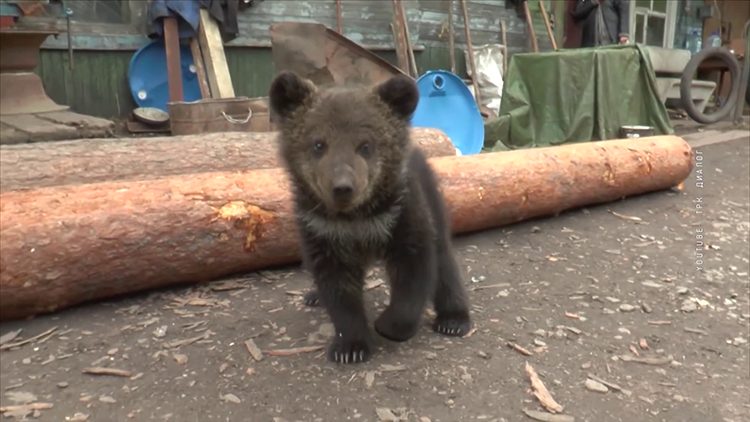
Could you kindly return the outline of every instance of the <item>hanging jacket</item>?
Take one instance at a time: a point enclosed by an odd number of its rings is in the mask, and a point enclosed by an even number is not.
[[[581,47],[592,47],[619,43],[619,38],[626,35],[629,39],[630,14],[631,0],[578,0],[571,14],[574,22],[581,27],[582,34],[581,39]]]

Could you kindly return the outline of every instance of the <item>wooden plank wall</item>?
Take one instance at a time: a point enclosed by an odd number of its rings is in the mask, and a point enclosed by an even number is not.
[[[276,22],[288,21],[321,23],[332,29],[336,28],[336,0],[263,0],[239,14],[240,37],[227,45],[241,47],[270,47],[269,26]],[[392,34],[388,26],[393,20],[392,2],[386,0],[341,0],[344,35],[362,45],[375,50],[387,50],[393,48]],[[466,0],[473,43],[479,45],[490,43],[500,43],[500,20],[506,20],[509,49],[511,53],[527,51],[528,41],[525,20],[512,8],[507,8],[505,0]],[[132,19],[130,29],[123,33],[123,25],[110,25],[87,22],[80,24],[75,32],[74,48],[91,50],[102,49],[110,50],[114,47],[119,50],[136,49],[142,46],[147,40],[143,31],[146,25],[144,20],[147,13],[148,1],[130,0],[130,15]],[[409,24],[412,44],[421,48],[434,47],[447,48],[447,14],[449,3],[444,0],[402,0]],[[538,12],[538,3],[532,0],[529,4],[534,16],[534,24],[541,51],[548,51],[551,46],[547,38],[542,19]],[[459,0],[453,0],[456,48],[465,48],[464,25]],[[67,48],[64,39],[48,39],[44,48]],[[547,6],[551,11],[552,2],[564,0],[546,0]],[[111,28],[108,34],[107,27]]]
[[[122,33],[122,26],[102,25],[95,31],[84,25],[78,25],[74,34],[75,70],[69,70],[66,37],[49,37],[41,53],[41,64],[36,70],[41,76],[49,95],[60,104],[67,104],[80,113],[109,118],[127,116],[135,105],[128,87],[127,76],[128,65],[134,51],[149,41],[141,31],[131,27],[130,32]],[[336,29],[335,0],[266,0],[240,14],[241,36],[227,45],[226,53],[236,95],[264,96],[275,73],[270,48],[269,26],[274,22],[286,21],[317,22]],[[447,3],[443,0],[402,0],[409,20],[412,44],[420,48],[415,55],[419,72],[449,68],[449,55],[447,37]],[[387,0],[341,0],[343,8],[342,21],[345,35],[374,51],[389,62],[395,63],[392,35],[388,27],[392,17],[392,3]],[[473,44],[500,43],[500,20],[506,20],[510,53],[529,51],[524,20],[519,17],[514,9],[506,9],[504,0],[467,0]],[[466,74],[466,65],[462,51],[465,47],[464,29],[459,0],[454,0],[457,72],[463,78]],[[537,15],[534,20],[541,51],[549,51],[550,47],[541,18]],[[144,16],[147,2],[131,0],[134,16]],[[138,26],[146,26],[142,21]]]
[[[264,46],[270,43],[268,29],[272,23],[284,21],[313,22],[322,23],[332,29],[336,29],[336,12],[334,0],[301,1],[297,0],[265,0],[240,15],[241,36],[228,45]],[[500,20],[506,20],[509,49],[511,53],[527,51],[526,24],[513,8],[506,8],[506,0],[466,0],[473,45],[500,43]],[[393,15],[391,2],[382,0],[341,0],[343,34],[359,44],[378,49],[393,48],[392,36],[388,27]],[[402,0],[411,30],[412,44],[423,47],[447,47],[447,24],[448,3],[444,0]],[[464,27],[459,0],[453,0],[456,48],[465,47]],[[540,16],[535,14],[535,27],[541,50],[550,50],[550,45]]]

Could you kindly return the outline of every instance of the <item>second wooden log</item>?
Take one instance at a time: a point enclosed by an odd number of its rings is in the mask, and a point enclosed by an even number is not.
[[[73,305],[123,294],[174,285],[212,280],[235,274],[299,261],[299,249],[287,179],[282,169],[180,175],[156,180],[111,182],[11,191],[0,195],[0,321],[59,310]],[[678,136],[663,136],[454,157],[430,158],[430,162],[440,179],[450,212],[454,233],[474,232],[579,207],[669,188],[682,182],[690,173],[694,162],[690,146]]]
[[[147,138],[117,139],[92,139],[47,143],[18,144],[0,147],[0,191],[4,191],[25,188],[110,181],[146,179],[192,173],[274,168],[280,166],[277,154],[276,132],[229,132],[223,133]],[[446,134],[438,129],[426,128],[412,128],[412,139],[430,157],[456,155],[455,147]]]

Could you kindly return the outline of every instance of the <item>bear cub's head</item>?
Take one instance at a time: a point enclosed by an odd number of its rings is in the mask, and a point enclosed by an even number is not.
[[[269,103],[274,122],[280,129],[280,153],[297,189],[316,202],[328,214],[349,214],[368,206],[378,199],[393,194],[393,188],[402,180],[405,162],[411,149],[409,134],[410,120],[419,102],[419,94],[414,80],[404,75],[397,75],[371,88],[334,88],[323,90],[293,72],[284,71],[275,78],[269,89]]]

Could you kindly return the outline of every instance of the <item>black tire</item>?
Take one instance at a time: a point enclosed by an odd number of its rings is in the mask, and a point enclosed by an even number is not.
[[[720,47],[710,47],[702,50],[691,58],[684,70],[681,78],[680,87],[680,94],[682,106],[690,118],[699,123],[704,124],[712,124],[721,121],[728,117],[736,105],[737,99],[739,94],[740,74],[740,65],[736,58],[727,49]],[[729,98],[724,103],[716,112],[707,115],[702,113],[697,110],[692,100],[692,84],[693,76],[696,72],[699,66],[703,61],[714,57],[724,61],[728,66],[731,77],[731,86]]]

